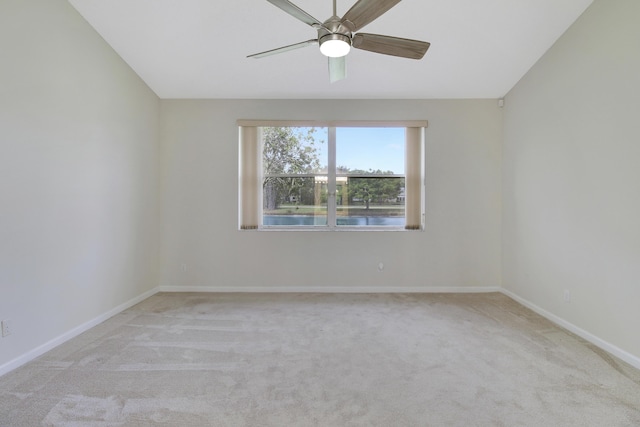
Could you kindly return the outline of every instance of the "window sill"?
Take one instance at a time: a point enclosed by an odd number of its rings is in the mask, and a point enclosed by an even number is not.
[[[371,227],[373,226],[365,227],[324,227],[320,226],[310,227],[299,226],[297,227],[261,227],[256,229],[246,230],[238,230],[244,232],[319,232],[420,232],[424,229],[414,230],[409,230],[402,227]]]

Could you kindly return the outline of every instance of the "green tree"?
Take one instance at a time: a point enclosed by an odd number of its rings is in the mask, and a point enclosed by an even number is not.
[[[393,171],[370,170],[366,171],[357,169],[353,170],[343,167],[338,169],[343,173],[348,173],[360,175],[371,175],[366,177],[354,177],[349,179],[348,192],[349,202],[352,204],[360,202],[364,203],[366,209],[370,209],[370,203],[385,204],[397,198],[401,192],[404,185],[404,179],[384,177],[378,177],[375,175],[393,174]]]
[[[263,137],[263,168],[265,175],[284,174],[302,174],[316,172],[321,168],[317,145],[323,142],[316,141],[314,128],[270,127],[262,127]],[[308,199],[313,193],[313,179],[302,177],[287,177],[267,176],[264,181],[264,208],[268,210],[275,210],[283,201],[292,200],[292,197]]]

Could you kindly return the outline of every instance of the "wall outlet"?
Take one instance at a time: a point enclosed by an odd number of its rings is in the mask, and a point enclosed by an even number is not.
[[[186,272],[187,270],[187,265],[186,263],[182,263],[181,266],[181,270],[182,272]]]
[[[564,290],[563,295],[563,299],[565,303],[570,303],[571,301],[571,294],[569,290]]]
[[[381,262],[379,262],[377,268],[379,272],[382,272],[384,269],[384,264]]]
[[[2,320],[1,325],[2,338],[12,334],[13,329],[11,320]]]

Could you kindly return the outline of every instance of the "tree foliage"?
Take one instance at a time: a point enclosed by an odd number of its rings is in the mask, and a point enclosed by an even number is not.
[[[320,167],[320,161],[318,155],[317,143],[314,136],[316,129],[312,128],[306,129],[306,133],[299,128],[285,127],[265,127],[263,130],[264,145],[263,150],[263,166],[266,174],[294,174],[311,173],[317,171]]]
[[[317,142],[315,136],[316,128],[271,127],[262,128],[263,136],[263,169],[266,175],[289,174],[301,174],[317,172],[321,166],[319,157],[318,146],[323,141]],[[281,202],[304,199],[304,202],[313,204],[313,178],[267,176],[263,184],[264,188],[264,208],[271,210],[276,209]]]
[[[400,178],[386,177],[380,177],[380,175],[392,175],[393,171],[371,170],[366,171],[357,169],[351,170],[345,167],[339,167],[339,173],[347,173],[359,176],[357,177],[350,177],[348,183],[348,194],[349,204],[354,204],[363,203],[368,210],[371,203],[380,205],[397,202],[400,194],[404,186],[404,179]]]

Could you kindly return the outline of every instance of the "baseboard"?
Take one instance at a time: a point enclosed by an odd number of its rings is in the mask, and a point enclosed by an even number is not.
[[[594,335],[540,307],[510,291],[500,287],[500,292],[547,319],[595,345],[617,357],[635,368],[640,369],[640,358],[623,350],[616,346]]]
[[[247,286],[230,287],[204,286],[159,286],[158,292],[195,292],[218,293],[478,293],[499,292],[501,288],[496,286],[488,287],[421,287],[417,286],[413,287],[373,286],[289,286],[269,287]]]
[[[0,366],[0,376],[5,374],[31,361],[54,348],[112,317],[155,294],[158,292],[158,288],[154,288],[102,314],[95,318],[76,327],[38,347]]]

